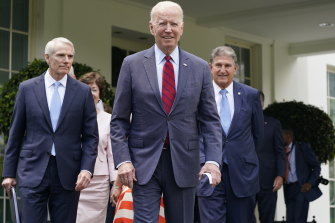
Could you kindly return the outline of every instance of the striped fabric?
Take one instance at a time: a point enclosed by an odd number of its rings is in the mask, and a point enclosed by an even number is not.
[[[115,210],[115,215],[113,223],[132,223],[134,222],[133,203],[132,195],[132,191],[129,187],[124,187],[118,199],[118,201]],[[161,198],[160,206],[159,219],[158,223],[165,223],[164,210],[163,199]]]
[[[170,60],[172,58],[169,56],[165,56],[166,61],[163,67],[162,86],[162,99],[164,107],[167,113],[168,114],[169,114],[171,109],[176,95],[175,82],[174,70],[173,65]]]

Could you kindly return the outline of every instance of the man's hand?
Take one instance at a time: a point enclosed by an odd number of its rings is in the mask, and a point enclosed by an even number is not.
[[[86,188],[89,184],[91,179],[91,175],[88,171],[82,170],[79,174],[77,180],[75,189],[76,191],[80,191]]]
[[[115,181],[114,181],[112,189],[111,187],[110,197],[110,201],[112,204],[112,206],[116,206],[118,199],[122,191],[122,184],[120,179],[119,176],[117,176]]]
[[[282,187],[283,183],[283,177],[279,176],[277,176],[274,181],[273,188],[273,192],[276,192],[277,191]]]
[[[201,178],[203,173],[210,173],[212,176],[212,184],[211,184],[213,187],[217,185],[221,182],[221,174],[220,170],[215,164],[209,163],[205,163],[205,164],[201,169],[199,175],[199,181]]]
[[[304,183],[301,187],[301,192],[307,192],[311,190],[312,186],[310,183]]]
[[[132,163],[128,162],[125,162],[119,167],[117,172],[118,174],[118,176],[121,181],[122,185],[123,185],[127,186],[132,189],[133,187],[133,181],[137,181],[137,180],[135,176],[135,169]]]
[[[12,197],[11,192],[11,187],[14,187],[16,184],[16,179],[14,178],[4,178],[2,182],[2,185],[4,189],[5,189],[8,196],[10,198]]]
[[[114,206],[115,207],[117,203],[119,197],[122,191],[122,186],[113,185],[113,186],[110,193],[110,200],[112,204],[112,206]]]

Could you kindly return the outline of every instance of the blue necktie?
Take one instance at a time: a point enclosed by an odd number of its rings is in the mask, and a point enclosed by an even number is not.
[[[56,82],[52,85],[54,86],[54,91],[51,99],[50,110],[50,114],[53,130],[55,132],[57,125],[61,109],[61,99],[58,91],[58,87],[62,84],[60,82]],[[56,155],[55,148],[54,144],[53,143],[51,154],[55,156]]]
[[[231,122],[231,116],[229,104],[228,99],[226,95],[227,94],[227,90],[226,89],[222,89],[221,91],[220,89],[220,94],[222,95],[221,104],[220,116],[221,122],[222,127],[226,134],[227,136]]]

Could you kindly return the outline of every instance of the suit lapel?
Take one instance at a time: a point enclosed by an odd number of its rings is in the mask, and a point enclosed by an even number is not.
[[[67,77],[67,81],[66,88],[64,98],[62,105],[60,114],[56,130],[58,129],[62,121],[67,113],[68,108],[71,106],[72,102],[73,99],[76,94],[77,81],[72,78],[69,76]]]
[[[52,131],[52,126],[49,109],[47,101],[46,93],[45,84],[44,78],[45,72],[43,74],[39,76],[35,82],[34,92],[38,102],[43,112],[44,117],[50,128]]]
[[[166,112],[163,105],[161,95],[159,89],[158,82],[156,65],[154,51],[154,46],[150,48],[144,56],[145,57],[143,62],[148,79],[153,91],[160,106],[163,111]]]
[[[236,121],[237,123],[239,119],[238,117],[242,106],[244,94],[244,92],[240,84],[234,81],[233,83],[234,87],[233,86],[234,102],[234,115],[232,120],[231,127],[229,128],[231,128],[229,132],[231,132],[232,128],[234,128]]]
[[[178,103],[185,87],[188,79],[189,73],[188,59],[189,59],[186,55],[184,51],[179,48],[179,68],[178,83],[176,95],[174,102],[172,106],[170,114],[171,114]]]

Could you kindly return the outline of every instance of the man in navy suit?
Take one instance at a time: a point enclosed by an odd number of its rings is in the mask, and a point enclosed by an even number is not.
[[[193,222],[195,187],[198,181],[199,167],[199,130],[206,136],[205,146],[205,156],[207,161],[200,171],[200,175],[205,172],[210,173],[213,177],[213,185],[218,184],[221,180],[219,166],[221,162],[221,133],[220,120],[216,109],[210,72],[207,63],[203,60],[182,50],[178,45],[179,40],[183,32],[183,12],[180,6],[173,2],[165,1],[157,3],[151,10],[150,30],[155,39],[155,45],[149,49],[126,57],[121,68],[115,98],[111,123],[111,138],[115,164],[118,169],[118,174],[123,184],[133,187],[134,213],[135,222],[158,222],[159,204],[162,193],[164,197],[165,215],[167,222],[183,223],[189,223]]]
[[[312,148],[308,143],[300,142],[294,140],[294,132],[289,126],[283,126],[283,135],[284,143],[287,148],[287,174],[286,181],[284,185],[284,197],[286,205],[286,223],[306,223],[308,215],[309,206],[309,202],[313,201],[320,197],[322,193],[318,186],[320,172],[321,170],[320,164]]]
[[[283,140],[282,135],[281,125],[279,120],[264,115],[264,138],[263,145],[257,152],[259,160],[260,168],[259,166],[260,189],[256,196],[256,201],[258,205],[259,219],[261,223],[274,223],[274,219],[275,215],[277,199],[277,192],[282,186],[285,174],[285,152]],[[263,108],[264,105],[264,96],[263,92],[260,92],[260,99]],[[256,219],[253,220],[256,222]]]
[[[74,223],[76,219],[77,207],[80,191],[89,184],[94,168],[97,152],[98,136],[96,116],[96,111],[91,92],[89,87],[67,75],[71,67],[74,56],[74,46],[70,40],[60,37],[52,40],[46,44],[44,57],[49,66],[48,70],[39,76],[21,83],[16,98],[9,137],[5,152],[3,172],[4,178],[2,184],[8,194],[11,187],[16,185],[16,174],[17,174],[21,197],[22,222],[29,223],[46,222],[49,208],[51,222],[60,223]]]
[[[223,150],[221,175],[222,179],[220,184],[214,188],[209,187],[207,183],[201,183],[198,187],[198,193],[200,215],[202,223],[224,222],[233,223],[248,223],[252,221],[255,202],[255,196],[259,189],[259,163],[256,151],[262,146],[264,126],[263,114],[259,97],[259,92],[255,89],[243,84],[233,81],[238,69],[236,54],[232,48],[225,46],[214,48],[211,56],[210,65],[213,77],[214,92],[218,110],[221,118]],[[202,141],[207,141],[206,135],[204,136]],[[202,154],[200,163],[204,162]]]

